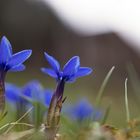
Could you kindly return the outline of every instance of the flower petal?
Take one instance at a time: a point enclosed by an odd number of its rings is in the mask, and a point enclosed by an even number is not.
[[[75,73],[74,77],[77,78],[88,75],[92,72],[92,69],[87,67],[80,67],[78,71],[76,72],[78,73]]]
[[[56,59],[45,52],[46,53],[44,53],[47,60],[51,66],[54,70],[54,71],[59,72],[60,68],[60,64],[59,63]]]
[[[78,56],[75,56],[71,58],[65,65],[63,69],[63,73],[65,77],[66,76],[74,74],[78,69],[80,65],[80,60]]]
[[[18,71],[22,71],[26,68],[25,65],[21,64],[16,66],[15,66],[10,69],[10,71],[14,72]]]
[[[57,79],[58,77],[58,76],[54,70],[53,69],[45,68],[41,68],[41,71],[45,73],[46,74],[47,74],[52,77]]]
[[[19,52],[13,55],[10,60],[9,59],[8,65],[11,67],[21,64],[29,58],[32,52],[31,50],[25,50],[20,52]]]
[[[2,37],[0,44],[0,64],[5,63],[6,63],[9,58],[11,57],[12,53],[12,48],[10,43],[6,37],[4,37],[6,36]]]

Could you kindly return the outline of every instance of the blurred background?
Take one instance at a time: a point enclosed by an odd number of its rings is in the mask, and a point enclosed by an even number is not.
[[[26,71],[18,73],[10,73],[7,77],[7,82],[17,83],[19,85],[23,85],[28,81],[34,79],[39,79],[45,87],[51,88],[55,88],[54,80],[45,75],[40,72],[40,67],[47,66],[48,65],[44,57],[44,51],[45,51],[57,58],[62,65],[63,66],[72,56],[77,55],[81,57],[81,65],[91,67],[93,68],[93,72],[90,76],[79,79],[76,83],[67,85],[65,92],[68,97],[67,102],[76,101],[82,96],[86,96],[94,105],[94,101],[101,84],[108,71],[110,70],[112,66],[115,66],[115,70],[105,90],[103,106],[106,107],[109,102],[113,102],[112,108],[115,109],[115,114],[112,110],[111,116],[109,121],[119,123],[121,118],[123,124],[125,116],[118,115],[121,113],[125,113],[124,106],[124,82],[126,77],[129,77],[128,72],[129,66],[133,64],[134,67],[138,74],[140,73],[140,17],[139,19],[140,11],[139,7],[140,2],[137,0],[104,0],[106,1],[98,0],[58,0],[0,0],[0,38],[4,35],[9,39],[13,47],[13,51],[16,52],[25,49],[33,49],[33,54],[30,59],[26,63],[27,68]],[[134,90],[132,82],[128,82],[129,89],[130,107],[132,112],[132,116],[138,115],[139,113],[136,101],[134,94]]]

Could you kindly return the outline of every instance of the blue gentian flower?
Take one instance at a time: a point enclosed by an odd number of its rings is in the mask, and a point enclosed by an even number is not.
[[[14,84],[6,83],[6,99],[8,103],[15,104],[17,103],[24,104],[24,106],[26,106],[30,104],[31,106],[31,102],[35,102],[33,101],[39,102],[45,105],[45,106],[49,106],[52,96],[52,91],[48,89],[46,89],[44,90],[42,86],[39,82],[40,81],[34,80],[29,82],[23,87],[22,88],[15,85]]]
[[[43,70],[41,71],[56,79],[58,84],[56,89],[51,99],[50,105],[48,111],[47,125],[49,126],[53,125],[52,126],[56,125],[56,127],[59,123],[60,118],[60,114],[62,107],[62,105],[66,98],[63,99],[63,95],[65,83],[70,82],[74,82],[77,78],[88,75],[92,72],[92,69],[87,67],[80,67],[80,60],[78,56],[75,56],[70,59],[64,66],[62,70],[60,69],[60,65],[58,61],[54,58],[45,52],[45,55],[46,59],[50,65],[52,67],[50,68],[44,68],[40,69]]]
[[[39,81],[35,80],[34,80],[30,82],[25,85],[22,90],[24,98],[25,97],[26,99],[26,97],[32,101],[40,102],[41,103],[45,105],[46,106],[48,106],[50,103],[52,96],[52,91],[48,89],[44,90],[44,89],[40,83]]]
[[[77,78],[88,75],[92,72],[92,69],[87,67],[80,67],[80,60],[78,56],[76,56],[72,57],[64,66],[62,71],[60,68],[60,65],[58,61],[54,58],[45,52],[45,55],[46,59],[50,65],[52,67],[50,68],[43,68],[41,69],[42,71],[43,72],[54,78],[58,81],[62,81],[62,80],[66,82],[74,82]]]
[[[27,60],[30,56],[32,52],[31,50],[26,50],[19,52],[15,54],[12,54],[12,48],[10,43],[6,37],[4,37],[6,36],[2,37],[0,44],[0,95],[1,93],[0,100],[0,109],[3,110],[4,110],[5,100],[4,94],[5,90],[5,84],[4,82],[6,74],[9,71],[21,71],[25,69],[25,65],[24,67],[23,62]]]
[[[72,119],[80,122],[88,119],[94,120],[92,119],[96,120],[100,118],[101,118],[102,112],[96,109],[91,105],[87,99],[83,99],[79,101],[76,105],[72,106],[68,109],[67,110],[69,111],[67,111],[69,115],[71,118]]]
[[[57,96],[57,99],[62,99],[63,95],[64,86],[66,82],[74,82],[77,78],[88,75],[92,72],[92,69],[87,67],[80,67],[80,60],[78,56],[76,56],[72,57],[64,66],[62,71],[60,68],[60,65],[58,61],[54,58],[45,52],[45,55],[46,59],[51,66],[51,68],[42,68],[41,70],[45,73],[56,79],[58,82],[57,88],[55,92],[55,95],[53,96]]]
[[[36,111],[37,109],[42,115],[40,116],[44,117],[43,116],[46,112],[46,107],[48,107],[50,103],[52,96],[52,91],[47,89],[44,90],[42,86],[37,80],[32,80],[34,81],[29,82],[23,87],[19,87],[13,84],[7,83],[6,84],[6,92],[5,94],[8,107],[9,105],[8,109],[10,109],[9,112],[12,111],[14,111],[16,114],[16,119],[20,118],[29,108],[33,107],[33,109],[30,116],[30,120],[34,120],[34,114]]]
[[[28,83],[23,87],[19,87],[13,84],[7,83],[6,84],[6,92],[5,94],[8,107],[8,112],[14,111],[16,119],[16,120],[20,118],[29,108],[33,107],[33,111],[32,109],[30,116],[29,114],[29,120],[31,121],[35,120],[35,118],[34,114],[37,110],[39,114],[40,112],[41,114],[42,119],[43,117],[46,112],[46,107],[48,107],[50,103],[52,95],[52,91],[47,89],[45,91],[39,82],[35,80]]]
[[[12,48],[10,43],[6,37],[4,37],[6,36],[2,37],[0,44],[0,73],[2,76],[2,73],[6,73],[8,71],[21,71],[25,69],[25,65],[24,67],[23,62],[27,60],[30,56],[32,52],[31,50],[24,50],[15,54],[12,54]]]

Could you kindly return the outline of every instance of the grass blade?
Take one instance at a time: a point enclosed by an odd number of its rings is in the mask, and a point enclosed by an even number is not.
[[[126,77],[125,84],[125,103],[126,113],[126,117],[128,123],[130,120],[130,114],[129,110],[128,97],[127,85],[128,79]]]
[[[102,83],[100,88],[95,102],[97,107],[98,106],[99,106],[101,102],[103,95],[104,90],[109,80],[109,79],[111,76],[115,68],[115,66],[113,66],[107,74],[103,82],[104,83]]]

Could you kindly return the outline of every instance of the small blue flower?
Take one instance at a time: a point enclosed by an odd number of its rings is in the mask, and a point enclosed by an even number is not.
[[[82,121],[86,120],[87,119],[93,119],[97,120],[97,119],[101,118],[101,113],[102,115],[101,111],[100,111],[96,109],[91,105],[87,99],[83,99],[81,100],[75,105],[69,108],[68,111],[69,116],[73,119],[81,122]]]
[[[61,81],[62,80],[66,82],[74,82],[77,78],[88,75],[92,72],[92,69],[87,67],[80,67],[80,60],[78,56],[75,56],[70,59],[64,66],[62,71],[61,71],[59,62],[54,58],[48,54],[46,52],[45,54],[46,60],[47,60],[51,67],[52,68],[43,68],[41,69],[42,71],[43,72],[54,78],[58,81]]]
[[[50,105],[48,111],[48,116],[49,116],[47,120],[47,124],[52,125],[58,125],[59,121],[60,114],[62,109],[62,105],[66,98],[63,99],[63,95],[65,84],[65,83],[70,82],[74,82],[77,78],[88,75],[92,72],[92,69],[87,67],[80,67],[80,60],[78,56],[76,56],[72,57],[64,66],[62,71],[60,68],[60,65],[58,61],[54,58],[48,54],[46,52],[45,54],[46,60],[47,60],[51,67],[52,68],[41,68],[42,72],[43,72],[56,79],[57,81],[57,86],[51,99]]]
[[[42,86],[39,81],[35,80],[33,81],[32,81],[28,83],[24,86],[22,90],[24,97],[26,97],[31,100],[34,101],[39,102],[47,106],[49,105],[52,97],[52,91],[48,89],[44,90]]]
[[[48,89],[44,90],[42,86],[37,80],[34,80],[28,83],[22,88],[15,86],[17,85],[7,83],[6,86],[6,99],[8,103],[14,104],[18,103],[23,104],[26,106],[27,105],[31,105],[31,103],[27,101],[31,101],[35,102],[33,101],[39,102],[45,105],[45,106],[49,106],[52,96],[52,91]]]
[[[25,69],[25,65],[24,67],[23,62],[27,60],[30,56],[32,52],[31,50],[24,50],[15,54],[12,54],[12,47],[10,43],[6,37],[4,37],[6,36],[2,37],[0,44],[0,73],[6,73],[8,71],[21,71]]]
[[[12,54],[12,47],[10,43],[6,37],[5,36],[3,37],[2,38],[0,42],[0,95],[1,93],[0,102],[1,100],[0,109],[3,110],[4,110],[5,104],[5,99],[4,95],[5,91],[5,77],[7,72],[10,71],[21,71],[25,69],[25,65],[24,67],[23,62],[25,62],[30,56],[32,52],[31,50],[26,50],[16,53],[17,54]]]

